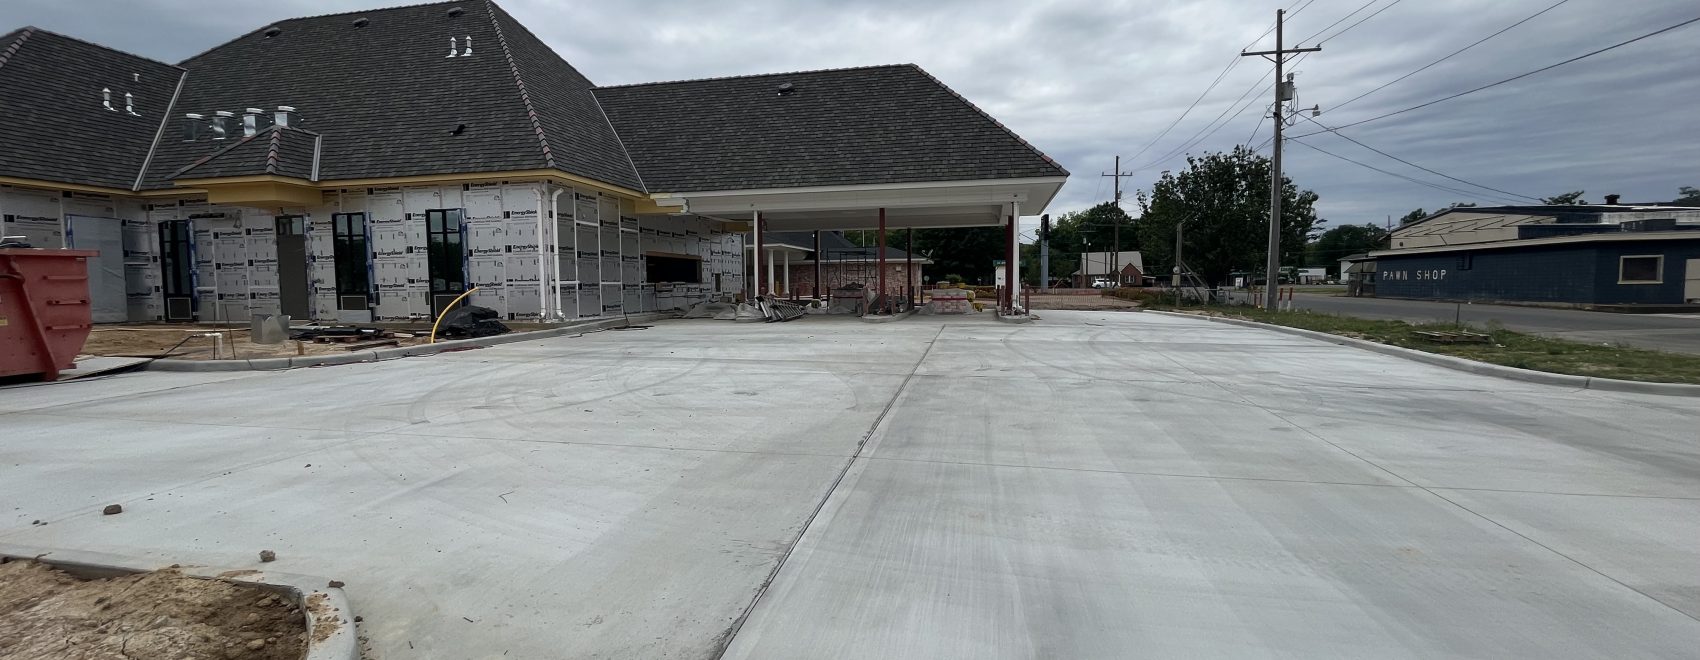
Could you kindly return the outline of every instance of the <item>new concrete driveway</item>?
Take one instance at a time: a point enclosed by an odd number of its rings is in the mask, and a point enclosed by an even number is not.
[[[1700,631],[1700,399],[1574,391],[1470,375],[1306,339],[1199,320],[1123,312],[1050,312],[1030,326],[924,316],[884,325],[814,317],[782,325],[694,321],[375,364],[241,375],[145,374],[0,392],[0,545],[77,548],[176,562],[255,568],[259,549],[278,551],[276,569],[343,579],[379,658],[1111,658],[1134,657],[1692,657]],[[100,506],[117,501],[125,513],[101,517]]]

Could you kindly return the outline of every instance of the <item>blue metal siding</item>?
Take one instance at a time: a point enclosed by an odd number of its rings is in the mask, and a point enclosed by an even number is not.
[[[1595,304],[1681,304],[1686,259],[1700,258],[1700,236],[1693,240],[1645,242],[1603,243],[1584,246],[1526,247],[1377,257],[1376,295],[1388,297],[1520,301]],[[1618,284],[1619,258],[1626,255],[1664,255],[1662,284]]]

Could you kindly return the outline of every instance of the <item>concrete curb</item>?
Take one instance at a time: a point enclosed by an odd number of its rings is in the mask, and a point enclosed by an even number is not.
[[[889,323],[899,321],[915,314],[916,310],[912,309],[895,315],[865,316],[857,317],[862,321],[868,323]]]
[[[1011,315],[1007,316],[994,311],[994,318],[999,321],[1007,323],[1023,324],[1028,323],[1032,323],[1036,318],[1029,314]]]
[[[250,569],[222,569],[202,566],[178,565],[178,569],[184,576],[249,584],[293,598],[305,616],[308,646],[303,660],[355,660],[359,657],[357,628],[348,599],[342,588],[330,587],[328,580],[316,577]],[[169,567],[151,561],[93,552],[51,549],[0,544],[0,557],[11,559],[34,559],[84,579],[96,579],[147,572]],[[310,598],[317,602],[316,606],[309,603]]]
[[[1328,342],[1466,372],[1528,382],[1581,389],[1647,394],[1700,397],[1700,385],[1673,383],[1658,383],[1558,374],[1493,364],[1310,330],[1245,320],[1156,310],[1141,310],[1150,313],[1197,319],[1274,331]]]
[[[431,355],[451,350],[474,347],[484,347],[627,326],[633,323],[643,323],[672,317],[671,313],[646,313],[626,317],[573,322],[554,328],[471,339],[443,341],[431,344],[353,352],[341,354],[228,360],[182,360],[164,359],[154,360],[145,366],[144,370],[190,372],[274,371],[305,367],[338,365]]]

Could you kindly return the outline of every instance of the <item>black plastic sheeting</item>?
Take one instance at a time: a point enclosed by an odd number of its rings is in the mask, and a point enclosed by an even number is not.
[[[499,321],[499,314],[495,311],[485,307],[467,305],[449,311],[442,319],[437,335],[447,338],[474,338],[506,334],[512,330]]]

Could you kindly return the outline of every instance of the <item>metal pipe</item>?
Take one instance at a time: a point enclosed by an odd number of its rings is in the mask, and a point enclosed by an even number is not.
[[[560,228],[558,208],[558,197],[568,189],[555,187],[551,197],[551,211],[550,216],[552,224],[551,251],[552,256],[551,269],[554,274],[555,306],[554,313],[557,320],[565,320],[565,316],[562,310],[561,274],[559,269],[560,261]],[[574,229],[570,225],[568,229]]]
[[[821,249],[820,231],[816,230],[813,235],[814,243],[814,296],[818,301],[822,296],[822,263],[824,256]]]
[[[761,295],[764,291],[761,273],[761,253],[763,245],[762,234],[763,233],[761,215],[759,211],[753,211],[752,216],[752,223],[753,241],[752,254],[754,261],[750,272],[753,283],[749,289],[757,296]]]

